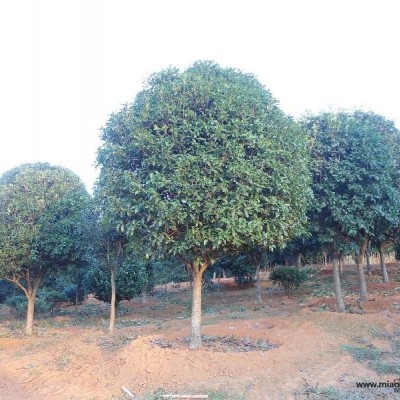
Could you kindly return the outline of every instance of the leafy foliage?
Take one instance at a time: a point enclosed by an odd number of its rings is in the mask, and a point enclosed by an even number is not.
[[[358,242],[367,236],[373,237],[378,234],[376,227],[381,226],[398,226],[400,217],[400,194],[398,185],[400,169],[398,163],[399,133],[392,122],[371,112],[356,111],[354,112],[323,113],[317,116],[307,116],[304,121],[310,137],[313,160],[313,188],[315,200],[311,214],[313,216],[318,236],[329,243],[344,238]]]
[[[9,282],[4,280],[0,280],[0,303],[2,303],[9,297],[13,296],[15,291],[15,287]]]
[[[116,270],[116,301],[117,303],[123,300],[129,300],[145,291],[152,280],[151,269],[150,272],[148,263],[137,259],[137,256],[131,255],[124,259]],[[111,288],[110,281],[111,271],[105,264],[91,269],[88,273],[86,279],[86,285],[89,292],[93,294],[98,299],[102,301],[109,302],[111,301]]]
[[[151,262],[151,272],[152,270],[154,284],[165,284],[171,282],[179,283],[180,282],[184,282],[190,280],[188,272],[185,268],[177,259],[172,258],[170,259],[163,259],[155,260]]]
[[[254,277],[256,269],[256,267],[251,257],[245,254],[240,255],[224,256],[217,261],[211,268],[210,272],[223,270],[233,276],[237,284],[243,286],[253,285],[255,281]]]
[[[66,169],[42,163],[23,165],[5,173],[0,179],[0,276],[9,279],[26,279],[28,274],[31,279],[43,275],[47,270],[66,266],[75,258],[82,242],[82,238],[78,233],[80,212],[86,205],[88,195],[83,185],[77,176]]]
[[[278,284],[284,287],[285,291],[289,293],[298,288],[309,279],[306,271],[302,269],[299,269],[291,267],[279,267],[274,269],[270,275],[270,279],[274,284]]]

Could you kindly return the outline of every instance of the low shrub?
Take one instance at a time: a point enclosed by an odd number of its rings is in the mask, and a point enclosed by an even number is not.
[[[70,303],[74,304],[76,301],[76,299],[77,285],[71,284],[63,289],[63,294],[69,302]],[[85,293],[82,287],[78,292],[78,303],[82,303],[85,297]]]
[[[297,289],[304,283],[309,279],[308,276],[307,271],[300,269],[292,267],[279,267],[274,269],[270,275],[270,279],[274,284],[278,284],[283,286],[284,290],[289,293]]]
[[[4,303],[12,308],[15,314],[19,318],[23,318],[26,316],[27,306],[27,298],[23,295],[18,295],[8,298]],[[51,303],[47,302],[44,298],[36,298],[35,303],[35,311],[34,309],[35,314],[47,313],[52,310]]]
[[[46,302],[48,303],[50,310],[51,310],[57,307],[62,303],[67,302],[68,300],[64,293],[56,290],[51,290],[45,292],[42,299]]]

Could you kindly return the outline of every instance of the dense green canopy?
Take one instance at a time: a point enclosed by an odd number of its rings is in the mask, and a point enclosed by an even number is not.
[[[352,112],[326,113],[313,117],[307,117],[306,122],[312,141],[313,171],[313,187],[316,200],[311,214],[318,220],[319,234],[330,242],[339,236],[359,241],[367,236],[372,237],[379,233],[375,230],[379,226],[398,226],[400,218],[400,193],[398,184],[400,175],[400,166],[398,162],[400,135],[394,124],[383,117],[369,112],[356,111]]]
[[[177,254],[190,260],[209,258],[218,251],[239,248],[245,245],[275,247],[304,232],[305,214],[310,195],[306,141],[299,127],[278,108],[277,102],[254,76],[208,62],[198,62],[182,73],[175,69],[169,69],[151,76],[145,89],[137,95],[135,101],[111,116],[103,132],[104,143],[99,151],[98,158],[108,196],[113,199],[120,226],[142,241],[148,253]]]

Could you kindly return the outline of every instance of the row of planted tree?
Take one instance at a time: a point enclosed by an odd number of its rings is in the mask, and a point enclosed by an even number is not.
[[[337,111],[305,116],[297,121],[283,113],[269,91],[254,76],[229,68],[223,68],[212,62],[197,62],[183,72],[171,68],[152,75],[132,102],[111,115],[101,134],[103,142],[96,155],[100,173],[92,198],[76,175],[63,168],[40,163],[23,165],[5,173],[0,180],[0,278],[7,280],[22,290],[28,299],[27,334],[32,332],[34,300],[42,279],[67,270],[100,269],[104,264],[111,271],[112,301],[116,300],[115,277],[124,264],[137,265],[124,279],[143,282],[138,286],[146,288],[146,266],[159,260],[161,270],[178,264],[187,269],[192,279],[192,325],[191,348],[201,347],[201,287],[204,272],[221,259],[245,254],[251,265],[259,266],[265,254],[303,255],[328,253],[332,261],[338,309],[345,310],[340,282],[339,261],[344,255],[354,255],[359,281],[361,302],[367,300],[367,286],[361,259],[370,245],[381,251],[389,245],[396,246],[399,235],[400,217],[400,134],[393,122],[370,111]],[[383,277],[388,281],[387,273],[383,270]]]

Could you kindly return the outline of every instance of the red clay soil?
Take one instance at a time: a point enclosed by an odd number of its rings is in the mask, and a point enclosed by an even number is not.
[[[203,318],[203,334],[211,336],[232,336],[236,338],[261,339],[279,346],[269,351],[236,352],[214,352],[206,350],[191,351],[183,346],[176,348],[164,348],[151,344],[151,340],[173,341],[189,336],[190,320],[183,312],[187,307],[187,293],[178,291],[175,300],[167,302],[151,297],[147,303],[133,302],[125,304],[125,312],[118,320],[137,321],[137,326],[118,327],[112,337],[107,334],[105,317],[85,321],[81,326],[67,317],[55,317],[37,322],[36,335],[30,339],[16,334],[12,338],[7,327],[13,317],[3,315],[0,324],[0,400],[7,400],[94,400],[124,399],[120,387],[124,386],[140,398],[161,388],[170,393],[190,392],[200,394],[211,390],[231,393],[247,400],[282,399],[295,399],[305,382],[312,386],[354,389],[357,381],[384,381],[395,377],[378,375],[363,364],[355,361],[349,353],[340,347],[344,344],[353,344],[361,339],[373,340],[369,330],[371,326],[379,330],[393,332],[400,323],[400,316],[394,304],[400,304],[400,295],[396,293],[397,283],[389,287],[395,291],[388,297],[375,291],[371,300],[359,307],[356,313],[340,313],[329,311],[335,308],[334,298],[313,298],[308,295],[288,297],[282,292],[264,289],[262,307],[254,302],[254,289],[230,290],[205,295],[205,307],[209,307]],[[357,304],[357,298],[348,297],[345,302]],[[387,292],[389,286],[380,286]],[[240,306],[232,310],[232,304]]]

